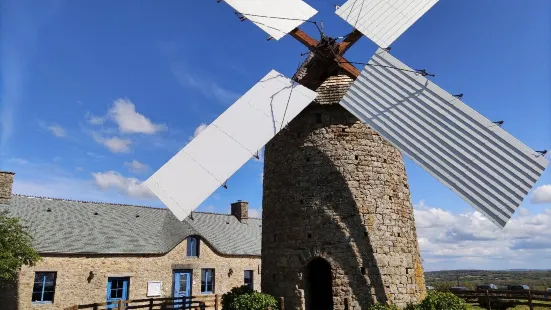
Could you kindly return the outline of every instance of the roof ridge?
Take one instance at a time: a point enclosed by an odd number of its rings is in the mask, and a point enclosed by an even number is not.
[[[13,194],[12,196],[22,197],[27,198],[31,198],[44,199],[60,201],[72,202],[90,204],[104,205],[125,206],[136,207],[152,209],[157,209],[168,210],[168,208],[164,207],[156,207],[141,205],[128,204],[118,203],[107,202],[95,201],[90,201],[82,200],[70,199],[60,198],[41,196],[28,195],[20,194]]]
[[[218,213],[214,212],[198,211],[191,211],[194,213],[208,214],[217,215],[234,216],[234,215],[227,213]],[[257,219],[261,220],[261,218],[253,217],[249,217],[246,219]]]
[[[169,211],[169,209],[165,207],[156,207],[140,205],[130,204],[115,203],[95,201],[90,201],[70,199],[50,197],[19,194],[13,194],[12,196],[28,198],[46,199],[60,201],[73,202],[89,204],[120,206],[125,206],[142,208],[153,209],[157,209]],[[216,215],[233,216],[232,214],[201,211],[192,211],[193,213],[208,214]],[[260,218],[248,217],[251,219],[262,219]]]

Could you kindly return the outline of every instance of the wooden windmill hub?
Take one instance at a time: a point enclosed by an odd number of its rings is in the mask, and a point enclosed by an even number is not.
[[[316,90],[328,77],[343,74],[354,80],[360,73],[358,69],[351,64],[343,57],[344,53],[358,41],[362,36],[360,32],[355,30],[344,38],[342,42],[338,43],[336,39],[329,37],[324,37],[319,41],[311,37],[307,33],[297,28],[290,33],[290,35],[305,46],[311,52],[310,57],[306,60],[301,69],[306,69],[307,75],[298,77],[295,73],[294,81],[300,79],[300,84],[312,90]]]

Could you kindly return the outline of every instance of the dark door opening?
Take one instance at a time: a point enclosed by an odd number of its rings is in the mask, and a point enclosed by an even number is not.
[[[333,310],[333,303],[332,280],[331,267],[329,263],[323,259],[319,258],[315,258],[306,266],[305,275],[305,294],[306,310]]]

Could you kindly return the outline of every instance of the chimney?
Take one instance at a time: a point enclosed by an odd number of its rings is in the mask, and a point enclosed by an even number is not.
[[[231,204],[231,214],[235,216],[241,223],[245,221],[245,223],[248,218],[248,202],[247,202],[239,200],[236,202]]]
[[[12,190],[13,180],[15,173],[11,172],[0,171],[0,204],[10,204],[10,202],[12,195]]]

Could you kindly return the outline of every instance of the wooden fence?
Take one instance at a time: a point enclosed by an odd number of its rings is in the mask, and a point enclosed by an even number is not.
[[[551,307],[551,292],[544,291],[526,290],[513,291],[511,290],[480,290],[474,291],[467,290],[463,291],[450,291],[455,295],[463,299],[468,303],[476,303],[483,307],[490,309],[499,309],[507,307],[512,307],[518,305],[527,305],[532,310],[537,306],[544,307]]]
[[[151,298],[147,299],[125,300],[79,305],[77,305],[65,308],[64,310],[75,310],[82,309],[103,310],[107,309],[120,310],[140,309],[155,310],[175,309],[190,310],[221,310],[221,295],[207,295],[205,296],[195,296],[179,298]],[[279,310],[284,310],[284,301],[283,297],[278,298],[279,304]]]

